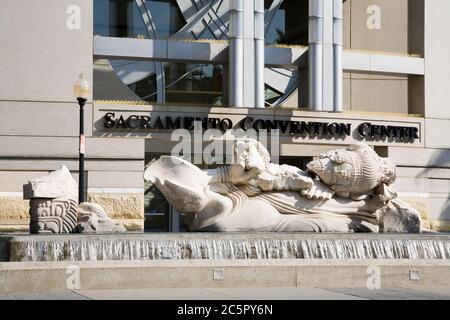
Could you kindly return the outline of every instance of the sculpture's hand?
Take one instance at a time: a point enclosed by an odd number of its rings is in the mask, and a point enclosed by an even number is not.
[[[261,171],[259,167],[252,167],[247,170],[243,167],[240,165],[230,165],[227,167],[228,171],[228,182],[229,182],[236,185],[243,185],[247,184],[261,173]]]
[[[260,174],[255,180],[255,185],[264,191],[271,191],[275,190],[280,191],[298,191],[308,189],[313,186],[313,180],[306,173],[295,167],[286,165],[278,165],[270,163],[265,171]]]
[[[235,142],[233,164],[228,166],[227,169],[228,173],[227,178],[228,182],[238,185],[243,185],[248,183],[266,169],[270,162],[270,156],[266,149],[258,142],[254,140],[239,140]]]
[[[334,194],[334,193],[328,186],[321,182],[317,180],[314,180],[314,183],[312,187],[306,190],[301,190],[301,195],[309,199],[322,200],[330,200]]]

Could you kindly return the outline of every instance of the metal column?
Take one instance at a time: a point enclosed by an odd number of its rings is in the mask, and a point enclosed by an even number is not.
[[[333,13],[333,27],[334,31],[333,35],[334,53],[334,95],[334,112],[343,112],[343,67],[342,63],[343,41],[343,9],[342,0],[333,0],[334,4]]]
[[[343,108],[343,82],[342,59],[343,37],[342,24],[342,0],[309,0],[309,105],[311,110],[318,111],[328,111],[341,112]]]
[[[244,105],[244,43],[244,0],[230,0],[230,10],[229,14],[230,24],[230,34],[229,57],[229,105],[233,107],[243,107]]]
[[[323,105],[323,67],[322,69],[323,61],[323,22],[324,0],[309,0],[309,105],[312,110],[317,111],[322,111]]]
[[[264,0],[254,0],[254,22],[255,62],[255,71],[254,76],[255,80],[255,108],[265,108],[265,82],[264,78],[265,68],[265,32],[264,9]]]
[[[265,49],[264,0],[230,0],[230,37],[229,60],[229,105],[233,107],[261,108],[265,108],[265,84],[264,80],[265,68]]]

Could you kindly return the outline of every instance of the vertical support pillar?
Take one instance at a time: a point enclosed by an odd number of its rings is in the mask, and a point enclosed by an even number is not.
[[[243,85],[244,107],[249,108],[254,108],[255,106],[255,34],[255,29],[254,0],[244,0],[243,9],[244,7],[243,16],[244,21],[243,36],[244,45],[243,50],[243,60],[244,76]]]
[[[333,31],[334,57],[334,99],[334,112],[343,112],[343,67],[342,63],[343,41],[343,9],[342,0],[333,0],[334,4],[333,12],[333,25],[334,33]]]
[[[230,33],[229,56],[229,84],[228,88],[229,92],[229,105],[233,107],[244,107],[244,29],[244,0],[230,0]]]
[[[309,0],[309,95],[309,107],[315,111],[322,111],[323,105],[323,70],[322,66],[323,56],[323,24],[324,0]]]
[[[264,4],[264,0],[230,0],[230,36],[229,59],[229,105],[233,107],[260,108],[265,108],[265,94],[264,79],[265,67]]]
[[[334,62],[333,64],[334,56],[333,33],[333,6],[334,0],[323,0],[323,53],[322,68],[323,72],[322,107],[322,111],[333,111],[334,95]]]
[[[343,40],[343,9],[342,0],[309,0],[309,105],[311,110],[316,111],[328,111],[341,112],[343,108],[343,75],[342,62]]]
[[[265,32],[264,9],[264,0],[254,0],[254,31],[255,53],[255,97],[255,108],[265,108],[265,83],[264,79],[265,69]]]

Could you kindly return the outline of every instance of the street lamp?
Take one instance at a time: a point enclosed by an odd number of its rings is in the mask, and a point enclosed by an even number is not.
[[[84,161],[85,147],[84,124],[84,107],[86,103],[90,96],[90,86],[84,74],[80,74],[79,79],[75,82],[74,87],[74,93],[78,101],[80,108],[80,124],[79,147],[79,203],[85,202],[84,191],[85,182],[84,181]]]

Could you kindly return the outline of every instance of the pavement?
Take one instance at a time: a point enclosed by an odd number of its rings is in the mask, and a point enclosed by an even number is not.
[[[366,288],[353,288],[331,289],[290,287],[292,288],[213,288],[137,289],[133,290],[123,289],[89,290],[79,290],[59,292],[39,293],[0,293],[0,300],[450,300],[450,287],[434,287],[415,289],[404,288],[371,290]]]

